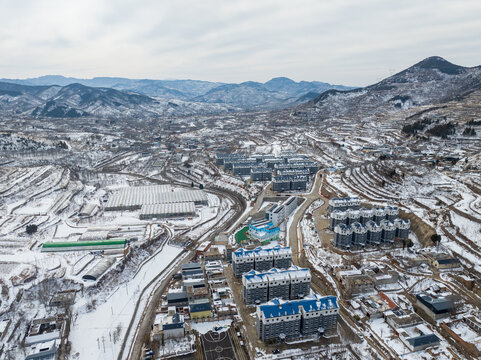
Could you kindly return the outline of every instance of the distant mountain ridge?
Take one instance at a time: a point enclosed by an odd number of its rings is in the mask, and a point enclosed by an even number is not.
[[[110,88],[91,87],[76,83],[63,86],[53,85],[23,85],[4,82],[0,82],[0,114],[15,114],[25,116],[63,118],[75,118],[88,116],[99,117],[113,117],[117,118],[128,117],[144,118],[162,115],[171,116],[202,114],[222,113],[241,110],[232,106],[220,104],[202,104],[180,100],[167,100],[155,98],[129,91],[123,91]]]
[[[437,55],[425,59],[406,69],[375,84],[365,87],[341,92],[334,89],[328,90],[301,107],[316,115],[320,120],[332,117],[366,117],[381,113],[387,113],[420,105],[437,104],[461,98],[473,91],[481,90],[481,66],[473,67],[464,67],[453,64]]]
[[[4,79],[0,81],[22,85],[35,86],[67,86],[75,83],[91,87],[111,88],[117,90],[124,90],[152,97],[168,100],[178,100],[214,104],[223,104],[248,110],[264,107],[271,109],[286,107],[304,100],[303,96],[308,93],[315,93],[320,94],[328,89],[348,90],[353,88],[341,85],[335,85],[314,81],[310,82],[306,81],[297,82],[285,77],[274,78],[264,83],[250,81],[238,84],[233,84],[195,80],[164,80],[132,79],[116,77],[98,77],[91,79],[82,79],[52,75],[42,76],[42,77],[26,79]]]

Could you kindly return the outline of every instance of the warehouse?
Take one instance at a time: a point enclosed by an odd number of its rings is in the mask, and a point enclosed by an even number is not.
[[[207,205],[208,203],[207,195],[201,190],[187,190],[173,191],[169,185],[160,185],[158,186],[148,186],[134,187],[123,189],[118,192],[111,195],[107,202],[105,209],[107,211],[112,211],[133,210],[140,209],[142,205],[153,204],[162,204],[175,203],[192,202],[196,205]]]
[[[124,249],[126,245],[126,239],[109,239],[111,240],[89,241],[81,241],[59,242],[45,242],[42,246],[41,252],[50,252],[73,251],[90,251],[95,250],[118,249]]]
[[[104,258],[100,260],[97,264],[84,275],[82,277],[83,280],[91,280],[95,281],[101,277],[115,262],[115,258],[111,257],[104,257]]]
[[[195,206],[194,202],[180,202],[178,203],[154,204],[148,204],[142,205],[140,216],[141,220],[157,218],[177,217],[186,216],[195,216]]]

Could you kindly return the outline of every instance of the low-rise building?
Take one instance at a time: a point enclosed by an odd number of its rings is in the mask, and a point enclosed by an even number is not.
[[[399,339],[413,352],[419,351],[434,346],[438,346],[440,343],[440,339],[424,324],[420,324],[409,328],[403,328],[398,331],[399,335]]]
[[[169,314],[163,318],[162,323],[162,330],[164,339],[175,338],[179,338],[184,337],[185,333],[185,325],[184,316],[179,314],[175,312],[175,308],[173,309],[169,309]]]
[[[249,226],[249,235],[254,239],[264,244],[274,240],[278,240],[280,231],[279,227],[275,226],[274,223],[268,220],[260,219],[262,220],[257,220],[252,222]]]
[[[189,302],[189,308],[190,318],[193,319],[209,318],[212,317],[212,311],[211,305],[209,299],[198,299]]]
[[[434,321],[443,318],[448,317],[451,313],[455,311],[455,303],[453,299],[445,297],[435,297],[425,294],[419,294],[415,296],[417,297],[416,306],[419,308],[428,316]]]
[[[395,310],[385,312],[384,315],[387,324],[391,326],[398,335],[399,329],[415,326],[424,323],[421,317],[415,313],[411,312],[406,312],[405,310],[397,309],[393,309]]]
[[[36,360],[55,359],[58,349],[60,343],[60,339],[55,339],[49,341],[38,343],[27,346],[25,360]]]
[[[30,345],[38,343],[48,342],[56,339],[60,339],[63,335],[65,327],[65,320],[59,318],[53,317],[48,317],[50,318],[38,319],[33,320],[28,331],[28,333],[25,339],[25,344]]]

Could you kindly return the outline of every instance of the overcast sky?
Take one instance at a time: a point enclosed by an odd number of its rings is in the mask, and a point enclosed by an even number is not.
[[[120,1],[83,0],[79,1],[44,1],[0,0],[0,78],[23,78],[52,74],[88,78],[98,76],[112,76],[159,79],[176,78],[229,82],[266,81],[273,77],[286,76],[296,80],[316,80],[339,84],[360,86],[370,84],[401,70],[429,56],[438,55],[460,65],[473,66],[481,64],[481,1],[405,0],[401,1],[375,0],[346,1],[342,0],[304,0],[286,1],[276,0],[232,1],[228,0]]]

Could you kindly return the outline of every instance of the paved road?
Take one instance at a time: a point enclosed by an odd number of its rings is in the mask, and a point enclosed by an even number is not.
[[[157,286],[148,305],[143,311],[141,319],[136,328],[134,336],[134,340],[128,352],[124,354],[127,337],[124,337],[122,348],[118,357],[119,360],[125,358],[136,359],[141,357],[141,352],[145,337],[150,331],[155,315],[155,311],[160,301],[161,297],[169,283],[175,273],[179,272],[181,265],[190,262],[194,255],[195,249],[183,252],[178,256],[186,256],[174,267],[170,268],[168,273]],[[207,187],[205,191],[230,198],[235,205],[235,214],[228,220],[218,227],[209,235],[209,239],[213,239],[215,236],[229,228],[245,210],[246,206],[246,202],[239,194],[214,187]],[[162,181],[157,179],[148,177],[141,175],[130,174],[156,183]],[[175,185],[190,188],[190,184],[182,183],[171,179]],[[134,326],[133,322],[137,314],[134,313],[129,329]],[[164,274],[159,274],[156,281]],[[216,228],[214,225],[211,229]],[[212,232],[210,230],[205,233]],[[142,290],[145,291],[147,287]]]
[[[293,254],[293,263],[296,265],[301,266],[300,261],[303,254],[302,239],[302,233],[298,232],[299,223],[308,207],[317,199],[325,199],[319,195],[320,190],[321,180],[325,185],[325,176],[324,178],[320,172],[316,175],[316,179],[311,192],[304,196],[305,200],[301,206],[297,210],[294,216],[293,220],[289,229],[289,241]],[[339,311],[342,318],[340,324],[347,333],[360,332],[359,326],[351,317],[339,299]],[[367,338],[366,341],[382,356],[387,359],[396,358],[375,339]],[[312,279],[311,286],[322,294],[327,295],[330,293],[324,285],[322,287],[323,281],[316,272],[311,272]]]

